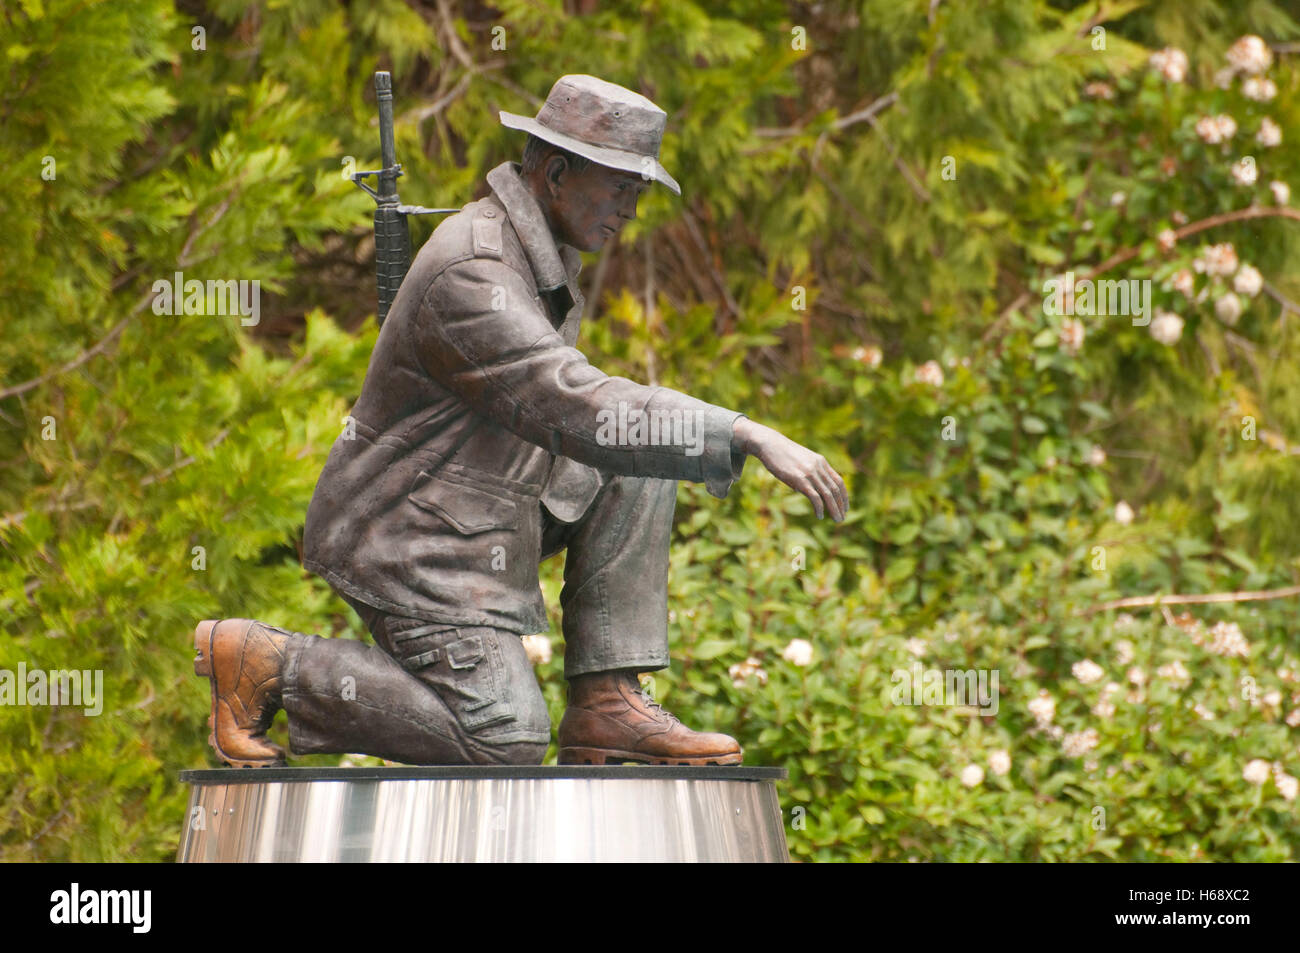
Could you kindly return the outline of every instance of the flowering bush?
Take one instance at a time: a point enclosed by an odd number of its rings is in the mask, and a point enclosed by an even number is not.
[[[30,706],[0,706],[0,857],[27,861],[174,858],[188,798],[176,772],[205,763],[208,692],[193,676],[188,634],[197,618],[240,615],[335,637],[364,638],[361,620],[298,562],[302,515],[374,349],[371,202],[338,173],[378,165],[367,79],[377,63],[393,67],[404,200],[451,207],[474,199],[487,169],[518,154],[518,136],[496,123],[499,108],[529,112],[560,72],[588,72],[649,91],[670,113],[664,163],[681,175],[683,196],[652,189],[619,243],[581,273],[591,310],[580,344],[602,370],[678,388],[772,424],[827,456],[851,484],[851,518],[832,526],[751,462],[725,502],[683,484],[671,557],[671,669],[653,675],[653,692],[691,727],[735,733],[750,764],[784,765],[789,848],[798,860],[1294,860],[1300,709],[1295,598],[1153,606],[1154,594],[1227,594],[1295,585],[1300,548],[1300,372],[1294,344],[1300,251],[1291,199],[1300,122],[1294,54],[1295,22],[1272,1],[1105,5],[1079,0],[658,4],[363,4],[205,3],[44,1],[8,13],[5,188],[0,283],[18,301],[0,344],[3,479],[0,483],[0,663],[105,670],[105,718]],[[184,270],[262,280],[268,308],[257,332],[217,317],[158,316],[144,306],[153,280]],[[525,644],[557,723],[565,706],[559,620]],[[1138,282],[1140,313],[1099,314],[1100,280]],[[543,566],[547,604],[557,606],[562,566]],[[972,699],[951,674],[983,674]],[[192,22],[208,23],[207,49],[193,47]],[[780,42],[794,25],[807,33],[804,49]],[[898,677],[923,683],[900,701]],[[412,220],[417,245],[433,223]]]
[[[1278,860],[1295,858],[1300,659],[1291,641],[1296,608],[1287,600],[1115,612],[1104,604],[1134,594],[1225,592],[1289,584],[1298,540],[1277,525],[1279,499],[1257,493],[1258,480],[1289,465],[1269,444],[1242,436],[1246,411],[1289,431],[1295,414],[1253,359],[1284,341],[1283,287],[1290,164],[1269,146],[1286,135],[1289,112],[1277,100],[1259,44],[1247,37],[1212,81],[1177,48],[1157,52],[1146,67],[1089,79],[1062,118],[1070,146],[1045,164],[1017,218],[1035,229],[1033,287],[1066,271],[1152,283],[1153,309],[1145,327],[1137,315],[1052,315],[1030,291],[963,352],[943,343],[911,360],[873,344],[835,350],[816,370],[820,411],[800,420],[809,434],[839,419],[848,443],[835,463],[856,476],[848,530],[807,523],[808,507],[761,474],[748,473],[720,512],[697,488],[685,488],[671,575],[673,614],[674,672],[655,679],[661,699],[708,727],[740,736],[749,762],[789,766],[790,847],[796,858],[910,860]],[[742,358],[701,334],[652,344],[672,386],[706,387],[774,408],[796,407],[797,380],[768,392],[748,386]],[[893,677],[917,664],[940,673],[984,671],[1000,675],[996,713],[953,703],[898,705],[890,698]],[[629,318],[623,340],[601,337],[601,346],[633,368],[652,340]],[[780,325],[780,305],[749,315],[753,335]]]

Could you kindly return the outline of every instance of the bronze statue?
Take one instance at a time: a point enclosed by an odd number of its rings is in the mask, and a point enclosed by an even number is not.
[[[848,504],[843,481],[820,455],[739,414],[677,392],[604,375],[575,348],[584,301],[577,283],[581,251],[597,251],[636,215],[638,197],[654,180],[681,194],[657,158],[667,115],[644,96],[593,77],[573,74],[557,80],[536,119],[501,113],[502,124],[529,133],[521,164],[503,163],[486,176],[492,193],[442,222],[416,257],[384,321],[350,428],[336,441],[307,510],[304,565],[327,580],[366,622],[376,645],[297,634],[249,620],[204,621],[196,628],[196,672],[212,681],[212,747],[231,766],[281,764],[285,753],[264,736],[279,706],[288,712],[290,747],[295,754],[353,752],[414,764],[540,764],[550,740],[550,717],[519,636],[548,629],[537,563],[566,549],[562,608],[568,707],[558,730],[560,763],[740,764],[743,753],[734,738],[690,730],[641,691],[636,674],[668,667],[666,586],[670,535],[678,479],[704,483],[713,496],[724,498],[749,454],[839,522]]]

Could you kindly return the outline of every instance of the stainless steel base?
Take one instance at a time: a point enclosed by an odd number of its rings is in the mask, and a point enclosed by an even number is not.
[[[607,767],[476,767],[309,769],[299,768],[185,771],[180,778],[192,785],[190,807],[178,855],[178,862],[719,862],[788,862],[784,825],[774,782],[787,776],[783,769],[761,768]]]

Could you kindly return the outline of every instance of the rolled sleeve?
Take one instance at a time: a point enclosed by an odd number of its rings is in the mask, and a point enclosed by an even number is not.
[[[704,481],[707,491],[712,495],[721,499],[728,495],[731,486],[742,474],[746,455],[733,448],[733,432],[735,421],[746,415],[716,407],[710,412],[716,415],[714,420],[707,422],[705,429],[705,445],[703,457]]]

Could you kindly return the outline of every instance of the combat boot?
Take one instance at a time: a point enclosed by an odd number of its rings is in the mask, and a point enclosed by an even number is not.
[[[203,620],[195,630],[195,674],[209,678],[211,684],[210,745],[221,759],[233,767],[265,767],[284,765],[285,751],[266,738],[266,733],[281,705],[281,681],[292,633],[247,619]]]
[[[577,676],[570,680],[569,704],[558,730],[559,764],[590,764],[599,765],[629,761],[647,764],[680,765],[738,765],[742,763],[742,749],[734,739],[724,734],[694,732],[642,691],[635,673],[614,671]]]

